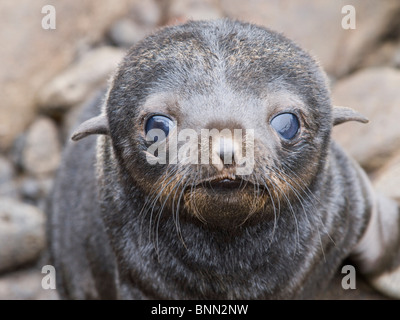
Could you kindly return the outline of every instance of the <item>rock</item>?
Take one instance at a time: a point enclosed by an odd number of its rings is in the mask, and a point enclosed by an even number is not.
[[[22,180],[20,188],[20,193],[22,198],[25,202],[29,202],[34,204],[38,204],[41,199],[46,199],[50,192],[53,184],[53,179],[50,177],[43,177],[37,178],[27,177]]]
[[[58,167],[61,156],[61,149],[56,125],[51,119],[44,117],[40,117],[30,126],[27,132],[22,155],[22,164],[24,169],[30,174],[34,175],[34,176],[46,174],[54,172]]]
[[[378,192],[383,194],[399,202],[400,204],[400,153],[397,153],[386,165],[377,172],[373,181],[374,187]]]
[[[28,268],[30,269],[15,272],[13,273],[0,276],[0,300],[57,300],[58,296],[56,290],[46,290],[42,288],[41,284],[44,274],[41,273],[41,269],[37,268]]]
[[[394,66],[394,67],[399,68],[400,68],[400,46],[399,44],[396,48],[392,61],[392,62]]]
[[[391,67],[396,68],[400,66],[400,43],[390,42],[386,42],[376,50],[370,53],[362,62],[360,68],[378,67],[387,66]]]
[[[15,173],[14,167],[10,161],[4,157],[0,155],[0,196],[4,196],[15,197],[17,196],[17,190],[15,182],[13,180]]]
[[[287,36],[297,42],[303,47],[317,57],[326,71],[335,77],[342,77],[355,69],[362,59],[370,52],[374,50],[378,41],[398,19],[398,14],[400,7],[400,2],[396,0],[388,0],[380,1],[379,5],[373,0],[351,0],[324,1],[306,0],[294,1],[290,0],[274,1],[252,0],[248,1],[234,0],[221,0],[220,5],[225,16],[256,23],[282,32]],[[341,27],[342,19],[347,15],[341,13],[342,8],[350,3],[356,10],[356,30],[346,30]]]
[[[126,13],[132,4],[142,2],[138,0],[101,0],[87,0],[78,2],[66,0],[51,1],[43,0],[19,0],[17,7],[14,0],[1,0],[0,5],[0,38],[3,44],[0,51],[0,60],[4,67],[0,68],[0,141],[0,149],[4,150],[9,148],[12,144],[14,139],[31,123],[36,114],[35,93],[47,82],[70,64],[81,47],[91,46],[100,40],[110,24]],[[49,4],[53,4],[56,10],[56,30],[45,30],[41,28],[41,22],[45,15],[41,13],[42,7]]]
[[[36,260],[45,246],[45,217],[43,213],[35,207],[13,200],[5,198],[0,198],[0,273]]]
[[[214,0],[173,0],[170,5],[168,12],[168,23],[173,24],[177,21],[179,22],[183,22],[187,20],[205,20],[222,18],[223,16],[222,12],[219,7],[218,1]]]
[[[19,197],[19,193],[18,184],[16,181],[12,180],[6,183],[0,184],[0,197],[6,197],[16,199],[20,198]]]
[[[11,181],[14,175],[14,170],[13,166],[10,161],[9,161],[4,157],[0,155],[0,185]]]
[[[37,100],[41,110],[51,114],[62,112],[66,109],[81,102],[93,91],[99,86],[106,83],[112,72],[116,70],[118,64],[125,54],[123,50],[111,47],[102,47],[88,52],[78,61],[56,77],[43,87],[38,93]]]
[[[13,143],[10,154],[10,158],[15,167],[18,171],[23,170],[22,156],[26,138],[26,132],[23,132],[17,136]]]
[[[130,19],[126,18],[119,20],[113,24],[108,33],[108,35],[111,41],[118,46],[126,48],[130,47],[142,39],[151,32],[151,29],[145,28]]]
[[[157,26],[161,21],[163,17],[162,5],[155,0],[147,0],[143,1],[137,2],[133,4],[130,10],[130,15],[136,23],[140,24],[143,27],[149,28],[153,28]]]
[[[399,124],[400,114],[400,71],[395,69],[385,68],[373,68],[360,71],[336,83],[332,92],[334,105],[341,105],[353,108],[363,114],[370,120],[370,124],[362,124],[354,122],[343,124],[334,128],[333,138],[337,141],[368,171],[373,171],[382,167],[389,158],[400,149],[400,128]]]

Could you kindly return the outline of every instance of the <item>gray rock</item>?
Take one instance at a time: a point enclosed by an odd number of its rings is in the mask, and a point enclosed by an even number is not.
[[[41,269],[37,268],[32,268],[20,271],[0,276],[0,300],[57,300],[58,296],[56,290],[44,290],[41,285],[42,280],[45,275],[41,273]]]
[[[12,163],[4,157],[0,155],[0,185],[11,181],[14,175],[14,169]]]
[[[20,186],[20,193],[22,197],[25,201],[29,201],[33,203],[37,204],[39,200],[46,199],[52,187],[53,181],[52,177],[41,177],[37,178],[27,177],[21,181]]]
[[[118,46],[126,48],[130,47],[142,39],[148,34],[150,33],[151,29],[145,28],[130,19],[126,18],[116,21],[111,27],[108,33],[108,35],[112,42]]]
[[[10,181],[6,183],[0,184],[0,197],[7,197],[17,199],[19,198],[19,190],[17,181],[13,180]]]
[[[124,51],[113,47],[102,47],[88,52],[82,56],[79,60],[64,71],[52,80],[39,91],[37,95],[37,101],[42,111],[51,114],[57,114],[62,113],[68,108],[81,102],[100,85],[105,84],[110,75],[114,72],[118,64],[124,55]]]
[[[0,272],[6,271],[36,260],[45,246],[45,217],[43,213],[35,207],[13,200],[5,198],[0,198]]]
[[[394,67],[399,68],[400,68],[400,43],[398,44],[397,44],[392,60],[392,62],[394,66]]]
[[[353,122],[340,125],[334,128],[333,138],[341,144],[363,167],[369,171],[373,171],[382,167],[388,159],[396,153],[400,148],[400,127],[399,123],[400,115],[400,71],[396,69],[382,68],[373,68],[360,71],[349,77],[337,82],[332,91],[334,104],[354,108],[370,119],[370,123],[366,124],[362,124]]]
[[[60,161],[61,153],[61,149],[56,125],[51,119],[44,117],[40,117],[30,126],[27,132],[23,150],[22,153],[22,164],[24,169],[30,174],[35,176],[52,173],[57,169]]]
[[[14,141],[11,150],[10,155],[10,159],[14,165],[17,170],[21,170],[23,169],[23,165],[22,160],[23,162],[22,156],[25,143],[26,139],[26,131],[24,131],[24,132],[18,135]]]
[[[4,157],[0,155],[0,196],[17,197],[18,193],[17,194],[17,189],[15,181],[13,179],[15,175],[15,172],[14,167],[10,161]]]
[[[373,181],[375,189],[379,192],[399,202],[400,204],[400,153],[397,153],[386,165],[377,172]]]

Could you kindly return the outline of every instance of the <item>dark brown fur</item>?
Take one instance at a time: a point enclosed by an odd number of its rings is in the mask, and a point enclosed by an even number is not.
[[[91,137],[67,147],[57,180],[50,210],[49,236],[53,260],[59,275],[58,285],[64,298],[180,298],[271,299],[319,297],[327,288],[341,264],[357,248],[369,223],[375,201],[359,168],[330,138],[332,126],[349,120],[366,121],[363,117],[348,109],[333,109],[325,75],[314,60],[294,43],[279,34],[254,25],[226,20],[212,22],[194,22],[164,29],[144,40],[131,49],[119,67],[106,97],[100,120],[77,129],[77,138],[92,134],[102,134],[97,140]],[[241,177],[245,186],[233,192],[211,190],[207,185],[208,181],[235,176],[236,166],[190,165],[150,165],[146,159],[147,143],[143,131],[145,120],[153,111],[167,114],[177,122],[177,129],[255,129],[255,167],[251,174]],[[282,111],[297,114],[301,125],[300,132],[293,141],[282,141],[270,124],[271,118]],[[83,120],[99,115],[100,110],[93,105],[87,108],[88,115]],[[368,254],[363,247],[358,261],[365,266]]]

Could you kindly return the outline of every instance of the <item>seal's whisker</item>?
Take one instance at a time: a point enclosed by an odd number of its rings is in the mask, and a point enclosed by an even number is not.
[[[298,224],[298,220],[296,216],[296,214],[290,200],[284,191],[273,179],[269,179],[270,182],[277,188],[278,188],[279,194],[282,195],[288,205],[288,208],[291,213],[293,217],[295,222],[296,234],[296,242],[295,247],[294,254],[296,254],[300,241],[299,228]],[[272,172],[276,174],[276,172],[270,168]]]
[[[258,195],[259,197],[260,189],[257,177],[256,176],[252,177],[254,178],[255,182],[253,185],[253,208],[256,208],[257,199]],[[249,212],[249,215],[251,215],[251,212]]]
[[[161,197],[164,191],[174,180],[176,174],[177,174],[178,169],[179,168],[175,167],[168,166],[167,170],[171,168],[170,174],[166,176],[165,177],[160,184],[160,187],[156,190],[159,191],[158,194],[155,195],[153,199],[149,204],[151,208],[149,223],[149,239],[151,239],[152,227],[153,214],[156,207],[157,207],[157,203]],[[169,179],[168,181],[166,180]]]
[[[169,174],[165,175],[163,180],[160,183],[160,187],[154,191],[157,192],[158,190],[158,194],[153,193],[154,195],[151,202],[148,203],[147,207],[149,207],[150,205],[149,212],[150,210],[149,225],[149,229],[148,233],[150,242],[153,237],[152,238],[153,226],[152,227],[153,220],[153,216],[155,208],[159,206],[157,203],[161,198],[163,194],[165,189],[174,181],[176,175],[180,173],[183,170],[181,169],[180,168],[179,172],[177,167],[168,166],[167,171],[170,170]]]
[[[308,196],[310,200],[313,200],[317,202],[321,205],[320,199],[314,195],[314,194],[309,188],[295,172],[287,165],[283,163],[282,164],[284,168],[284,169],[290,171],[290,174],[296,177],[297,180],[293,180],[300,189]],[[302,184],[298,183],[301,182]]]
[[[271,192],[267,182],[261,176],[261,182],[268,194],[271,201],[272,206],[273,210],[274,218],[273,228],[271,234],[270,241],[270,245],[273,241],[273,237],[274,238],[277,226],[279,216],[279,212],[277,212],[277,208],[276,207],[274,198]],[[263,177],[271,184],[268,177],[266,176]],[[279,207],[280,209],[280,201],[278,197]],[[273,189],[274,193],[276,193],[275,189],[274,191]],[[274,188],[273,184],[272,187],[273,188]]]
[[[315,195],[304,182],[300,185],[298,181],[302,182],[301,181],[301,180],[297,174],[287,166],[283,164],[285,168],[286,169],[290,171],[297,179],[293,179],[290,177],[291,181],[292,181],[299,187],[306,197],[310,200],[310,204],[311,204],[315,212],[318,212],[318,209],[314,203],[315,200],[319,205],[323,206],[322,205],[319,198],[315,196]],[[331,236],[328,229],[323,221],[319,215],[317,215],[317,217],[320,221],[323,231],[328,237],[332,243],[336,246],[335,242]]]
[[[154,186],[158,186],[153,188],[152,188],[151,192],[148,196],[145,203],[140,212],[139,215],[146,211],[147,207],[152,204],[152,206],[154,206],[156,201],[156,199],[162,192],[162,187],[166,185],[166,180],[170,178],[175,174],[176,174],[177,169],[176,167],[168,166],[166,170],[166,174],[163,175],[159,177],[154,185]],[[158,195],[155,194],[158,192]]]
[[[276,208],[275,201],[273,195],[275,194],[276,196],[277,192],[274,185],[271,182],[269,178],[267,176],[267,181],[271,184],[272,184],[273,190],[272,195],[268,188],[268,193],[271,194],[271,200],[272,202],[274,214],[274,223],[272,232],[271,241],[272,242],[275,235],[275,233],[277,229],[278,223],[280,216],[281,205],[279,197],[275,197],[278,201],[278,208]]]
[[[159,186],[157,188],[153,188],[151,193],[147,197],[143,206],[140,212],[139,211],[139,216],[144,215],[144,218],[148,214],[151,208],[149,232],[149,239],[151,239],[151,231],[152,215],[157,202],[160,197],[162,193],[162,187],[172,182],[165,183],[167,179],[171,178],[176,172],[178,168],[168,166],[166,170],[166,174],[158,178],[155,186]],[[139,228],[143,231],[143,224],[146,219],[142,219]],[[142,233],[141,231],[139,240],[141,243],[142,239]]]
[[[152,241],[152,228],[153,216],[155,208],[157,205],[157,203],[161,196],[164,188],[172,182],[172,177],[174,173],[176,170],[176,168],[172,168],[172,169],[169,175],[165,176],[161,183],[160,182],[160,187],[155,190],[159,192],[158,193],[154,193],[154,197],[153,197],[151,202],[149,202],[147,206],[148,206],[150,211],[149,224],[148,237],[149,235],[149,241]],[[166,183],[165,183],[167,179],[171,179]],[[169,167],[168,166],[167,170],[171,168]],[[144,221],[145,219],[141,220]]]
[[[187,249],[187,247],[182,235],[179,220],[179,212],[180,206],[182,199],[182,197],[186,189],[189,184],[193,184],[194,181],[196,181],[198,173],[198,170],[196,170],[196,175],[194,178],[188,179],[187,180],[182,188],[179,189],[181,189],[180,192],[177,202],[177,204],[175,212],[175,225],[180,239],[185,248]],[[175,203],[175,195],[174,198],[173,202]]]
[[[176,209],[172,208],[172,211],[173,219],[178,237],[185,248],[187,248],[184,240],[183,237],[179,221],[179,215],[180,203],[182,196],[185,191],[186,188],[189,183],[189,179],[184,184],[182,188],[178,188],[175,192],[173,199],[173,206],[174,206],[176,202]],[[179,195],[177,201],[176,200],[176,196],[179,189]]]
[[[280,215],[281,206],[280,199],[277,195],[277,192],[275,187],[271,180],[266,173],[264,169],[260,172],[261,173],[260,177],[261,181],[271,200],[274,216],[274,223],[272,232],[271,237],[271,243],[275,234],[279,217]],[[257,159],[256,162],[259,166],[259,168],[265,169],[264,168],[262,163],[258,160]],[[273,194],[275,194],[278,202],[276,206]],[[271,191],[269,185],[273,188],[272,193]]]
[[[185,174],[187,172],[187,168],[183,168],[176,173],[180,175],[181,176],[177,180],[175,176],[174,179],[170,179],[177,182],[173,184],[173,185],[172,189],[170,189],[161,206],[156,216],[156,221],[154,233],[155,233],[155,247],[158,258],[159,256],[159,250],[158,244],[159,236],[158,234],[159,226],[162,214],[164,210],[166,204],[168,200],[173,192],[173,190],[178,190],[180,186],[184,180]]]
[[[317,208],[313,201],[314,199],[319,205],[323,206],[322,205],[319,198],[315,196],[313,192],[303,183],[303,185],[306,189],[305,191],[297,182],[297,184],[302,190],[308,198],[309,198],[312,205],[316,212],[319,210]],[[324,229],[324,231],[335,246],[337,245],[331,236],[325,224],[322,220],[320,216],[318,214],[318,219],[320,220],[321,224]],[[286,168],[290,171],[297,177],[298,177],[290,168]],[[308,190],[308,192],[306,191],[307,190]]]
[[[316,226],[320,245],[325,262],[326,260],[325,253],[323,248],[321,234],[319,227],[319,224],[314,224],[310,222],[310,218],[307,211],[304,206],[303,202],[307,202],[305,200],[299,192],[294,188],[290,182],[285,179],[288,178],[293,182],[292,178],[283,172],[280,173],[276,173],[286,182],[288,186],[293,192],[299,201],[300,204],[307,219],[308,223],[312,226]]]
[[[336,247],[336,245],[329,233],[326,227],[319,214],[317,214],[312,217],[319,219],[319,223],[312,224],[312,226],[316,226],[319,239],[319,242],[323,257],[326,262],[326,258],[323,245],[320,227],[321,224],[323,231],[333,243]],[[318,210],[315,205],[313,200],[319,200],[310,192],[312,191],[306,192],[298,182],[288,175],[285,176],[289,178],[289,179],[297,185],[308,198],[311,201],[307,202],[313,207],[314,211],[314,212],[318,212]],[[308,221],[310,225],[311,224],[309,216],[306,211],[305,213]],[[308,190],[310,189],[303,183],[304,187]],[[306,200],[302,197],[304,202]],[[313,196],[311,199],[311,195]],[[286,168],[289,169],[290,171],[290,168]],[[295,175],[298,177],[296,174]]]
[[[182,234],[179,222],[179,209],[181,197],[184,192],[186,187],[190,180],[186,180],[186,182],[184,182],[182,187],[177,187],[174,193],[174,195],[172,201],[172,206],[171,210],[172,214],[172,217],[178,237],[183,245],[186,247]],[[176,197],[178,193],[179,192],[178,200],[176,200]],[[179,184],[182,184],[182,178],[180,182],[179,180]]]
[[[199,171],[190,187],[190,202],[192,206],[194,213],[198,219],[202,222],[206,224],[207,222],[201,214],[197,207],[197,205],[195,201],[193,201],[193,196],[198,184],[197,182],[197,178],[198,176],[202,177],[202,166],[199,166]],[[203,182],[202,181],[201,185],[204,186]]]
[[[272,243],[277,229],[280,216],[281,206],[281,201],[279,197],[277,196],[279,193],[276,188],[278,187],[275,184],[268,176],[264,176],[263,184],[270,195],[271,201],[273,206],[274,216],[274,221],[273,228],[271,233],[270,242]],[[275,194],[276,196],[277,202],[277,206],[276,206],[273,195]],[[268,183],[270,184],[272,188],[272,193],[269,188]]]

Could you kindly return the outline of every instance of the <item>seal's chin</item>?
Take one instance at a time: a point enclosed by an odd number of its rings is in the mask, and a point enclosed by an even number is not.
[[[198,184],[185,192],[184,201],[186,209],[194,216],[209,226],[223,228],[229,228],[241,226],[247,221],[263,211],[268,198],[265,190],[256,186],[250,182],[239,179],[233,179],[226,178],[204,181]]]

